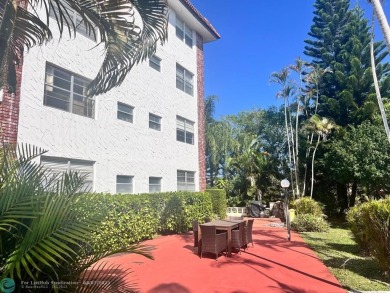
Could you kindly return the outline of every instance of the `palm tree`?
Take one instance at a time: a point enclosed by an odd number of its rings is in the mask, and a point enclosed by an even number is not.
[[[285,125],[287,144],[288,148],[289,166],[291,172],[293,166],[292,161],[291,146],[290,139],[290,134],[288,122],[289,118],[289,114],[287,110],[289,103],[289,97],[295,94],[295,88],[289,79],[289,72],[288,68],[283,68],[281,72],[272,72],[270,82],[276,83],[281,85],[282,89],[276,94],[277,98],[283,98],[284,102],[284,107]],[[291,184],[294,184],[292,173],[290,172]],[[295,199],[295,191],[293,188],[293,195]]]
[[[314,107],[314,115],[318,114],[317,113],[320,93],[319,86],[321,79],[324,74],[332,72],[330,68],[323,69],[316,65],[312,65],[310,71],[305,78],[305,82],[313,87],[308,87],[307,94],[309,98],[315,96]],[[306,151],[305,158],[303,183],[302,194],[305,195],[306,189],[306,184],[307,170],[308,166],[307,162],[310,155],[311,146],[313,142],[314,136],[314,132],[311,132],[310,137],[308,134],[307,141],[309,146]],[[306,114],[306,117],[309,117],[311,110],[309,109]],[[306,103],[311,107],[310,101]]]
[[[74,282],[66,289],[70,292],[133,292],[132,286],[123,282],[122,277],[106,273],[111,270],[120,269],[106,263],[97,263],[100,259],[118,252],[136,252],[151,258],[147,248],[141,246],[133,245],[119,249],[100,250],[88,244],[95,232],[99,231],[105,215],[89,215],[81,203],[85,195],[82,188],[83,178],[76,173],[68,173],[56,175],[45,169],[32,161],[46,152],[26,145],[16,149],[12,146],[3,146],[0,151],[0,278],[9,277],[20,282],[22,280],[27,282],[40,280],[63,281]],[[85,282],[88,278],[107,281],[92,285]],[[122,286],[123,290],[116,291],[117,286]],[[93,195],[85,199],[94,200]]]
[[[390,132],[387,119],[386,114],[383,103],[382,98],[380,91],[379,84],[376,72],[376,68],[374,50],[374,18],[373,16],[372,21],[371,41],[370,44],[370,51],[371,67],[376,95],[382,119],[387,137],[389,142],[390,142]],[[387,25],[386,32],[387,30],[390,34],[390,30],[388,27],[387,21],[385,16],[380,13],[383,12],[381,5],[380,4],[381,3],[375,3],[374,7],[379,4],[380,8],[381,12],[376,9],[375,8],[375,13],[379,13],[381,15],[376,18],[382,17],[383,18],[384,16],[384,20],[380,21],[381,26],[384,25],[382,24]],[[389,53],[390,51],[389,42],[388,45]],[[383,29],[383,33],[385,34],[385,32]],[[387,38],[386,41],[387,42]]]
[[[291,69],[296,72],[299,76],[299,84],[297,96],[296,101],[296,106],[295,129],[295,167],[295,178],[296,192],[298,197],[300,196],[299,177],[299,145],[298,136],[299,118],[301,110],[300,100],[302,95],[303,90],[303,76],[304,70],[305,70],[308,63],[300,58],[295,59],[295,64],[291,65],[290,66]]]
[[[267,163],[269,154],[265,152],[259,151],[259,142],[258,138],[253,138],[249,136],[244,136],[244,138],[238,154],[235,156],[229,158],[228,163],[229,167],[234,171],[236,175],[242,176],[249,184],[249,188],[246,189],[246,195],[249,196],[257,195],[258,190],[256,184],[260,175]],[[261,193],[259,196],[261,197]]]
[[[315,134],[317,135],[317,140],[313,153],[312,158],[312,162],[311,166],[312,172],[311,186],[310,197],[312,198],[313,194],[314,180],[314,167],[315,155],[321,140],[326,141],[327,137],[332,130],[336,128],[336,124],[332,121],[329,119],[325,117],[321,118],[318,114],[312,116],[309,120],[307,125],[306,126],[307,129],[311,131]]]
[[[66,29],[72,37],[76,35],[76,26],[80,25],[73,20],[67,11],[68,7],[74,10],[82,19],[82,23],[86,28],[87,32],[94,34],[100,42],[104,44],[105,53],[104,60],[97,75],[89,85],[87,94],[90,96],[104,93],[121,84],[128,73],[134,65],[154,54],[158,40],[164,42],[167,38],[167,0],[84,0],[80,1],[72,0],[3,0],[0,9],[0,86],[6,88],[10,93],[14,93],[16,89],[16,67],[21,64],[24,48],[29,49],[37,45],[42,45],[53,38],[49,25],[49,10],[53,10],[60,33],[61,38]],[[40,18],[39,14],[44,7],[45,14]]]
[[[382,6],[381,3],[384,0],[368,0],[368,2],[372,4],[376,18],[377,18],[381,28],[383,35],[389,51],[390,53],[390,30],[388,22]]]
[[[371,65],[373,78],[375,91],[376,93],[378,104],[380,111],[385,130],[389,143],[390,143],[390,132],[386,115],[380,91],[378,79],[377,78],[375,61],[374,50],[374,41],[372,36],[370,45],[371,59]]]

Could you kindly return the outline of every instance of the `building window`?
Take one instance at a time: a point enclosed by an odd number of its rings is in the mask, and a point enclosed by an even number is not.
[[[129,194],[133,193],[133,176],[131,176],[117,175],[116,180],[116,193],[120,193]]]
[[[161,192],[161,178],[159,177],[149,177],[149,193]]]
[[[75,11],[67,4],[62,1],[58,1],[62,6],[60,7],[65,9],[64,13],[67,14],[66,18],[72,20],[75,25],[76,29],[76,33],[77,32],[90,39],[96,42],[96,40],[95,31],[93,30],[88,29],[88,28],[80,15]],[[50,6],[49,16],[55,19],[56,19],[56,14],[58,17],[58,9],[57,5],[53,5],[53,6]],[[54,6],[54,10],[53,7]]]
[[[178,115],[176,119],[177,129],[176,128],[177,136],[177,141],[186,142],[184,143],[190,144],[194,144],[194,122],[188,120],[179,116]]]
[[[180,191],[195,191],[195,172],[179,170],[177,172],[177,190]]]
[[[149,58],[149,66],[160,72],[161,70],[161,59],[155,55],[154,55]]]
[[[149,113],[149,128],[154,129],[160,131],[161,131],[161,117],[158,116],[153,114]]]
[[[193,44],[193,32],[191,28],[184,22],[180,19],[181,18],[176,17],[176,36],[183,41],[190,47],[192,48]]]
[[[76,172],[84,179],[84,183],[82,187],[83,191],[93,191],[93,176],[94,162],[90,161],[74,159],[63,158],[57,157],[41,156],[41,165],[46,168],[51,170],[51,178],[47,178],[49,179],[57,177],[60,180],[62,173],[71,171]]]
[[[118,102],[117,116],[117,120],[118,119],[132,123],[133,123],[133,111],[134,107],[131,106],[123,103]]]
[[[181,90],[192,96],[193,96],[193,79],[194,75],[183,67],[178,64],[176,64],[176,87]]]
[[[95,106],[95,102],[93,98],[86,96],[86,88],[90,81],[85,78],[68,71],[59,68],[53,65],[47,64],[46,69],[44,101],[44,105],[67,111],[76,114],[92,118],[94,118]]]

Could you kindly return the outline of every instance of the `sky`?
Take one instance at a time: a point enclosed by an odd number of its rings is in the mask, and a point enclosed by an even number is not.
[[[280,105],[281,101],[276,99],[276,94],[279,89],[277,85],[269,82],[271,73],[280,71],[285,67],[294,63],[296,58],[309,59],[303,53],[305,44],[303,40],[308,39],[308,33],[313,22],[314,0],[190,0],[193,4],[210,22],[221,35],[221,39],[205,44],[204,48],[205,56],[205,96],[215,95],[220,98],[216,105],[215,118],[219,119],[222,116],[250,110],[257,108],[267,108],[274,105]],[[351,0],[352,5],[359,4],[366,12],[366,16],[371,19],[372,9],[366,0]],[[385,13],[390,21],[390,0],[383,4]],[[377,24],[376,39],[383,39]]]

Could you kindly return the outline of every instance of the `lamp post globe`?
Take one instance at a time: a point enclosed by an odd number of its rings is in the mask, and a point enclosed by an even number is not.
[[[286,188],[288,188],[290,186],[290,182],[286,179],[283,179],[281,182],[281,187]]]

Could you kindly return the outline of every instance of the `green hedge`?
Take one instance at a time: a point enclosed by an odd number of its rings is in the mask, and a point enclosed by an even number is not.
[[[226,193],[225,189],[206,189],[206,192],[210,194],[211,199],[212,203],[213,211],[216,216],[221,219],[226,219],[227,201]]]
[[[86,194],[79,203],[79,207],[86,216],[93,213],[105,214],[105,219],[102,223],[102,228],[90,242],[93,247],[106,248],[121,248],[145,239],[153,238],[156,234],[173,233],[180,233],[188,231],[192,226],[192,221],[195,219],[202,223],[205,218],[212,216],[212,205],[209,193],[191,192],[171,192],[169,193],[164,193],[142,194],[138,195],[130,194],[126,195],[120,194],[113,195],[109,194]]]
[[[347,220],[351,230],[360,248],[364,249],[374,256],[384,270],[390,273],[390,198],[371,201],[355,207],[351,209],[347,214]]]

